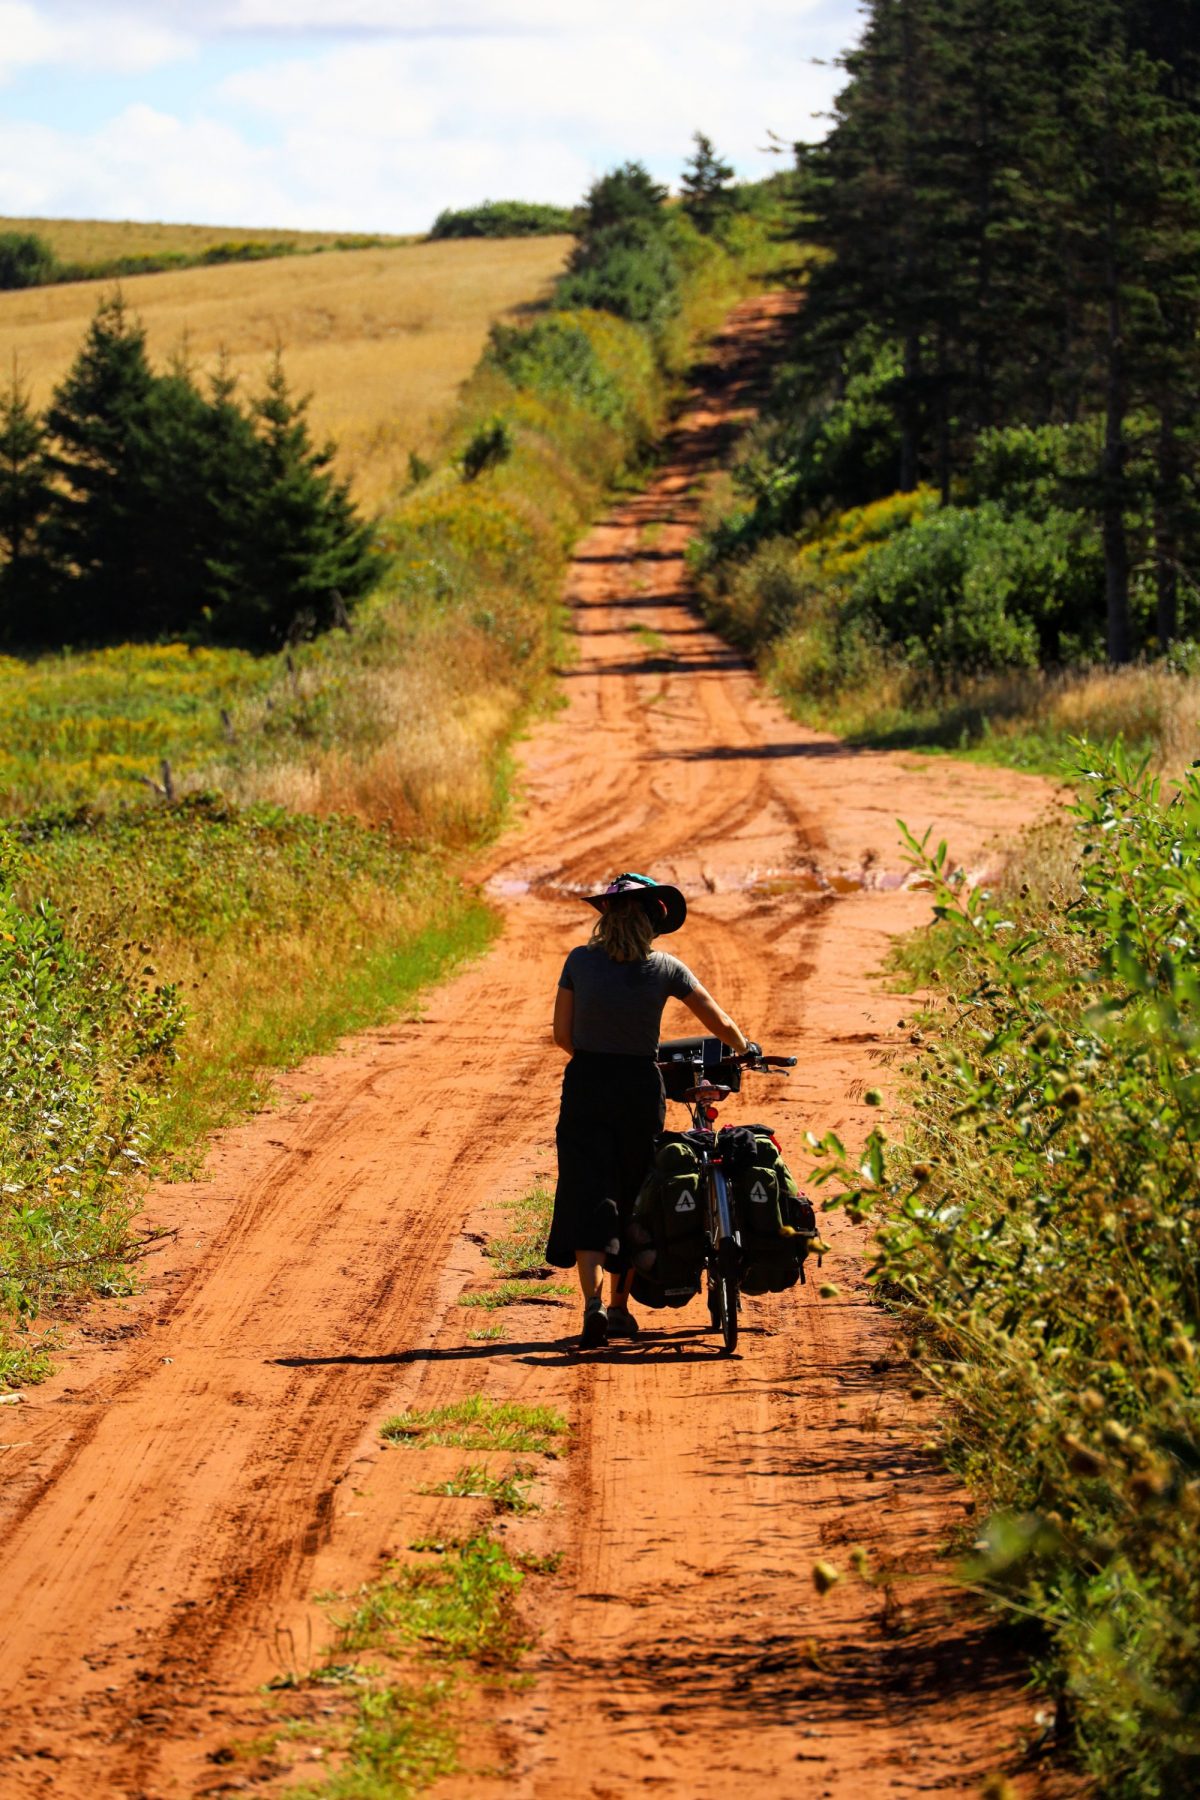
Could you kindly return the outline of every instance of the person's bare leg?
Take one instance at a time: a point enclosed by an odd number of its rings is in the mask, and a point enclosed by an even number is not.
[[[607,1342],[608,1333],[607,1314],[603,1304],[604,1257],[602,1252],[580,1251],[576,1253],[576,1267],[584,1299],[584,1312],[580,1344],[584,1349],[599,1348]]]
[[[604,1257],[603,1252],[577,1251],[576,1256],[576,1268],[585,1303],[595,1297],[601,1297],[603,1289]]]

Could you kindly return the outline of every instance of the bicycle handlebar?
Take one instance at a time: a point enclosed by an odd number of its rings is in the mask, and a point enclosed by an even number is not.
[[[738,1053],[734,1059],[744,1068],[751,1071],[768,1072],[773,1069],[780,1070],[795,1067],[798,1059],[793,1056],[770,1055],[763,1052],[757,1044],[749,1043],[745,1052]]]

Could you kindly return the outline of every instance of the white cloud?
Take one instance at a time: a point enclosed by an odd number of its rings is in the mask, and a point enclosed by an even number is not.
[[[206,37],[221,36],[224,67],[241,30],[281,35],[273,57],[256,41],[253,61],[214,87],[186,90],[174,76],[170,111],[156,103],[153,75],[142,82],[143,104],[125,104],[93,129],[74,129],[68,121],[0,125],[0,213],[189,219],[198,222],[400,231],[425,229],[442,207],[507,196],[573,202],[597,173],[620,159],[642,157],[660,179],[677,180],[694,129],[703,129],[747,177],[777,166],[760,152],[769,130],[790,137],[816,137],[840,78],[812,61],[837,55],[858,29],[854,0],[749,0],[740,12],[725,0],[582,0],[339,0],[242,0],[87,0],[0,0],[0,76],[38,63],[148,70]]]
[[[226,126],[209,120],[187,125],[146,105],[128,108],[98,132],[71,136],[39,125],[0,123],[0,211],[19,216],[157,219],[238,224],[248,217],[247,206],[253,206],[260,225],[296,209],[286,169],[272,167],[272,159]]]
[[[338,0],[335,6],[328,0],[120,0],[124,12],[142,12],[157,22],[169,19],[188,35],[222,35],[236,32],[347,35],[365,31],[395,35],[510,35],[537,32],[568,36],[605,26],[642,30],[668,30],[682,41],[695,30],[731,24],[728,0],[533,0]],[[836,12],[842,16],[844,36],[856,29],[854,0],[751,0],[737,12],[737,26],[755,33],[793,23],[809,14]],[[78,22],[114,10],[102,0],[40,0],[39,10],[49,17]]]
[[[22,0],[0,0],[0,82],[9,82],[21,71],[42,66],[66,66],[94,70],[136,72],[152,69],[189,53],[190,37],[162,26],[152,16],[149,21],[133,9],[122,11],[94,7],[77,19],[58,18],[44,6],[37,7]]]

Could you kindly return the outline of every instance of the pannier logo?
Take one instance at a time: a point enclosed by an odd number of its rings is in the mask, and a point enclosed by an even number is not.
[[[770,1203],[770,1196],[764,1187],[761,1181],[756,1181],[750,1191],[749,1197],[752,1203],[759,1205],[766,1205]]]
[[[684,1189],[677,1200],[674,1209],[677,1213],[692,1211],[696,1209],[696,1198],[688,1189]]]

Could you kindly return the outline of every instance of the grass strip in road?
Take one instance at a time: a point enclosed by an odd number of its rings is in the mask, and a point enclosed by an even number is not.
[[[318,1785],[306,1784],[288,1789],[294,1800],[409,1800],[441,1777],[455,1774],[459,1768],[457,1732],[447,1713],[454,1682],[445,1679],[421,1684],[393,1682],[373,1686],[357,1697],[353,1721],[337,1747],[345,1759],[343,1766]]]
[[[569,1296],[572,1291],[570,1285],[560,1282],[544,1281],[532,1282],[526,1278],[502,1281],[491,1288],[466,1293],[459,1297],[458,1304],[463,1307],[487,1310],[496,1310],[514,1304],[554,1303],[560,1297]]]
[[[520,1558],[483,1529],[460,1541],[412,1546],[419,1560],[393,1563],[355,1595],[325,1663],[303,1681],[282,1683],[293,1690],[335,1689],[353,1703],[353,1716],[339,1728],[294,1719],[273,1734],[269,1750],[300,1733],[326,1738],[341,1764],[324,1782],[288,1789],[302,1800],[409,1800],[442,1776],[461,1772],[459,1707],[465,1678],[509,1683],[530,1640],[515,1607],[526,1576],[552,1573],[558,1566],[557,1555]],[[420,1491],[488,1498],[505,1511],[529,1511],[526,1483],[534,1471],[520,1464],[505,1477],[493,1477],[481,1466],[467,1465],[446,1483]],[[433,1666],[442,1671],[436,1680],[414,1680]]]
[[[505,1204],[511,1216],[511,1226],[505,1234],[492,1239],[484,1252],[494,1264],[499,1278],[510,1279],[537,1274],[545,1269],[544,1251],[553,1209],[553,1192],[540,1180],[525,1194]]]
[[[525,1576],[501,1544],[485,1532],[427,1553],[421,1562],[394,1564],[382,1579],[363,1591],[338,1636],[338,1654],[348,1655],[371,1651],[395,1652],[402,1644],[418,1643],[425,1654],[508,1666],[514,1662],[527,1642],[512,1606]]]
[[[444,1482],[424,1484],[418,1491],[423,1494],[490,1500],[498,1512],[523,1513],[539,1510],[537,1504],[529,1498],[529,1489],[536,1472],[531,1465],[518,1463],[504,1475],[495,1474],[482,1464],[465,1464]]]
[[[507,1451],[517,1454],[556,1455],[569,1427],[566,1420],[553,1408],[495,1400],[483,1395],[476,1395],[424,1411],[411,1409],[386,1421],[380,1432],[386,1442],[411,1446],[450,1446],[476,1451]]]
[[[343,1691],[368,1679],[370,1686],[355,1696],[353,1721],[335,1739],[333,1747],[344,1760],[325,1782],[288,1789],[301,1800],[409,1800],[438,1778],[461,1771],[456,1705],[464,1673],[508,1678],[529,1642],[514,1607],[527,1570],[485,1531],[427,1554],[420,1562],[396,1564],[356,1596],[356,1605],[341,1627],[334,1653]],[[393,1668],[410,1665],[415,1652],[418,1668],[435,1662],[448,1670],[438,1680],[421,1682],[394,1679]],[[369,1655],[390,1665],[384,1675],[367,1673],[355,1659]]]

